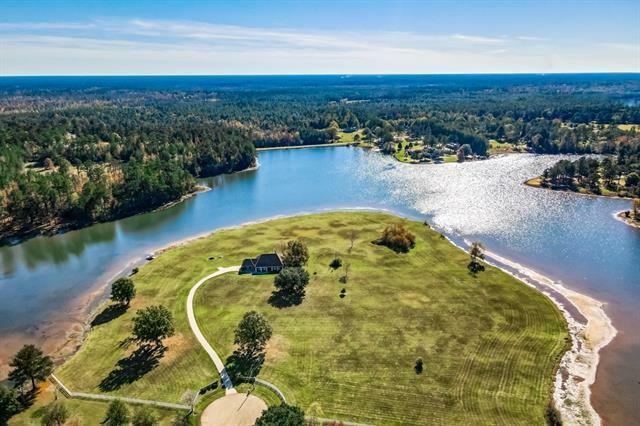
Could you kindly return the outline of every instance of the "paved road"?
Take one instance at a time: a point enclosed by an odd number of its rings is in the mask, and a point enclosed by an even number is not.
[[[186,306],[189,325],[201,345],[205,350],[215,365],[221,377],[222,383],[226,390],[226,394],[233,394],[237,393],[223,363],[219,356],[207,341],[198,326],[193,309],[193,303],[197,289],[210,279],[230,272],[237,272],[241,266],[230,266],[232,267],[218,268],[218,271],[207,276],[198,281],[191,289],[188,296]]]

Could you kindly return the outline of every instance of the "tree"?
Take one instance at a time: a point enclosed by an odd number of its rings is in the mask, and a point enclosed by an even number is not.
[[[135,413],[132,420],[132,426],[153,426],[157,424],[157,419],[147,407],[143,407],[138,410]]]
[[[299,267],[284,267],[281,271],[274,279],[274,285],[278,290],[291,295],[303,296],[305,292],[305,288],[309,281],[309,275],[307,271]]]
[[[128,407],[120,400],[115,399],[111,402],[106,413],[104,418],[101,423],[101,424],[109,426],[124,426],[129,424],[130,418],[130,413]]]
[[[470,156],[473,152],[470,145],[466,144],[464,144],[458,149],[457,154],[457,160],[460,162],[464,162],[466,158],[466,156]]]
[[[625,181],[627,187],[631,187],[636,186],[640,183],[640,176],[637,172],[632,172],[627,175]]]
[[[354,246],[354,244],[358,234],[357,233],[354,229],[351,229],[348,233],[349,238],[350,242],[349,251],[350,254]]]
[[[270,407],[262,413],[261,417],[256,420],[255,426],[302,426],[305,424],[304,411],[297,406],[289,405],[284,403],[279,405]]]
[[[138,310],[133,320],[133,334],[138,341],[145,342],[152,342],[159,346],[163,339],[174,335],[175,329],[171,312],[165,306],[159,305],[157,306],[150,306],[144,309]]]
[[[42,419],[42,424],[46,426],[61,426],[66,422],[69,417],[69,413],[67,407],[61,402],[57,401],[50,404],[47,408]]]
[[[36,387],[36,381],[43,381],[52,373],[53,367],[53,362],[49,356],[45,356],[41,350],[33,345],[25,345],[18,352],[11,361],[9,365],[13,368],[9,374],[9,379],[14,383],[16,387],[20,386],[30,379],[33,391]]]
[[[468,270],[474,273],[484,270],[484,267],[480,261],[486,257],[483,252],[484,248],[480,242],[473,242],[469,253],[470,257],[470,261],[468,265]]]
[[[5,424],[9,418],[20,411],[22,407],[18,400],[14,390],[8,388],[3,385],[0,385],[0,424]]]
[[[423,372],[424,364],[423,360],[420,356],[419,358],[417,358],[414,368],[416,374],[420,374]]]
[[[377,244],[386,246],[397,252],[403,252],[405,253],[415,246],[415,236],[401,224],[386,226],[381,236],[375,243]]]
[[[602,170],[602,176],[605,181],[605,186],[610,187],[612,182],[617,176],[618,170],[617,166],[611,158],[606,158],[601,162]]]
[[[271,338],[273,331],[271,326],[263,315],[255,311],[250,311],[245,314],[235,330],[235,336],[234,343],[239,346],[241,352],[251,355],[261,352],[269,339]]]
[[[119,278],[112,284],[111,293],[111,300],[122,304],[129,305],[131,300],[136,296],[136,290],[133,281],[129,278]]]
[[[282,260],[285,267],[300,267],[306,265],[309,258],[308,248],[304,243],[299,240],[293,240],[287,242],[283,249],[282,256]]]

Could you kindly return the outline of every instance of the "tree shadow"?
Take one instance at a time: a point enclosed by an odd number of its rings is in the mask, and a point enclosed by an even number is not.
[[[19,393],[17,398],[20,404],[26,409],[32,406],[35,402],[39,393],[39,388],[37,387],[34,389],[30,388],[22,391],[23,392]]]
[[[155,345],[145,344],[136,349],[131,355],[118,361],[115,369],[111,371],[107,377],[100,382],[99,386],[100,390],[107,392],[117,390],[123,385],[132,383],[139,379],[147,373],[154,369],[159,363],[160,358],[162,358],[167,348],[162,345]]]
[[[119,317],[124,314],[127,310],[127,306],[123,304],[112,304],[108,306],[101,312],[92,320],[91,325],[93,327],[107,323]]]
[[[265,357],[264,352],[255,353],[255,354],[239,352],[237,349],[233,354],[228,357],[224,365],[233,382],[246,382],[258,375],[264,363]]]
[[[281,309],[293,306],[296,306],[301,304],[305,296],[305,292],[299,293],[292,293],[285,291],[279,290],[277,291],[273,291],[271,295],[268,300],[268,303],[274,307]]]

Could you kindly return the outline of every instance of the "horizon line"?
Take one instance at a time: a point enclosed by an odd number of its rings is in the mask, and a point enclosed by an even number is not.
[[[503,75],[534,75],[538,76],[553,75],[593,75],[612,74],[623,75],[627,74],[636,75],[640,75],[640,71],[562,71],[542,72],[528,71],[526,72],[483,72],[461,73],[323,73],[281,74],[175,74],[26,74],[0,75],[0,78],[66,77],[311,77],[315,76],[319,77],[324,76],[402,76],[480,76]]]

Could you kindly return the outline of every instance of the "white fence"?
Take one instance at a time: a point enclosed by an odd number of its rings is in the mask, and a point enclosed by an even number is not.
[[[158,401],[146,400],[135,398],[114,396],[112,395],[78,392],[70,391],[55,375],[51,374],[50,379],[53,384],[68,398],[85,399],[89,400],[106,401],[120,400],[129,404],[142,405],[147,405],[159,408],[177,410],[192,411],[192,407],[187,405]]]

